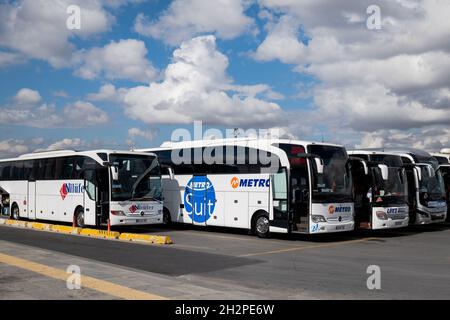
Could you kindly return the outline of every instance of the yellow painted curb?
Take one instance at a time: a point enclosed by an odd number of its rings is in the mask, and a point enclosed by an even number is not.
[[[119,238],[120,240],[133,241],[143,242],[155,244],[171,244],[173,243],[170,237],[168,236],[145,235],[143,234],[123,233],[121,233]]]
[[[28,224],[28,222],[18,220],[14,220],[8,219],[10,220],[6,220],[5,224],[8,225],[12,226],[16,226],[26,228]]]
[[[102,238],[111,239],[118,239],[120,235],[120,233],[118,232],[102,230],[90,229],[86,228],[88,229],[82,229],[80,233],[80,235],[84,235],[85,236]]]
[[[79,235],[81,231],[83,229],[74,227],[62,225],[52,225],[50,230],[58,233],[73,234]]]
[[[50,224],[35,222],[29,222],[28,224],[27,222],[27,227],[30,228],[38,230],[45,230],[49,231],[51,230],[51,226]]]

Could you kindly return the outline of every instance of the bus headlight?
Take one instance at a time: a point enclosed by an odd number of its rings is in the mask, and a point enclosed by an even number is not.
[[[312,215],[311,217],[313,222],[316,223],[322,222],[326,222],[326,220],[324,216],[320,215]]]
[[[379,219],[383,220],[387,220],[388,218],[387,214],[383,211],[376,211],[376,214]]]
[[[125,216],[125,213],[123,211],[119,210],[111,210],[111,214],[113,215],[120,216]]]

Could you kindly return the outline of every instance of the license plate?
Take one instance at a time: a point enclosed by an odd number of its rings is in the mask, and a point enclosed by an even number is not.
[[[344,230],[345,228],[345,226],[336,226],[336,230]]]
[[[402,224],[402,222],[400,221],[398,222],[396,222],[395,225],[397,226]]]

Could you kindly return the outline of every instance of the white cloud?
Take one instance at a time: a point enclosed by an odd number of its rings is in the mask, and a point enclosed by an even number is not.
[[[69,105],[63,108],[63,112],[62,121],[70,121],[68,124],[69,127],[76,127],[81,126],[83,127],[100,125],[109,122],[109,118],[106,112],[98,108],[91,103],[82,101],[78,101],[74,103]]]
[[[54,104],[41,103],[41,97],[39,92],[25,88],[18,91],[12,102],[15,103],[0,107],[0,124],[19,125],[41,128],[56,127],[64,127],[77,128],[100,125],[107,123],[109,119],[108,115],[102,110],[96,107],[92,104],[88,102],[80,101],[67,105],[61,109],[56,108]]]
[[[181,44],[180,48],[174,51],[172,63],[167,66],[162,82],[154,82],[147,86],[141,86],[129,89],[124,98],[125,114],[133,119],[142,121],[149,124],[158,123],[169,123],[186,124],[198,119],[206,123],[233,126],[268,126],[282,119],[282,109],[275,103],[262,100],[252,95],[241,93],[230,95],[226,92],[234,85],[226,73],[228,58],[216,49],[215,37],[210,35],[197,37]],[[237,85],[232,90],[241,87]]]
[[[94,79],[99,77],[103,77],[109,79],[125,79],[142,82],[147,82],[156,77],[157,72],[146,58],[147,50],[143,41],[131,39],[125,39],[117,42],[113,41],[103,47],[98,47],[77,53],[74,59],[79,66],[75,72],[76,75],[86,79]]]
[[[269,30],[267,36],[263,42],[259,45],[257,49],[252,55],[256,60],[263,61],[268,61],[277,59],[284,63],[299,63],[304,58],[305,50],[305,46],[299,39],[299,35],[300,21],[292,16],[284,15],[286,16],[281,17],[278,23],[274,24],[270,23],[268,27]]]
[[[72,150],[70,149],[75,149],[75,150],[81,147],[85,144],[81,139],[77,138],[72,139],[68,138],[63,139],[55,142],[51,144],[47,147],[43,149],[38,149],[34,151],[47,151],[62,150],[67,149]]]
[[[86,99],[92,101],[101,101],[116,102],[122,102],[127,91],[127,89],[123,88],[116,89],[116,87],[112,84],[105,84],[100,87],[99,92],[95,93],[91,93],[86,96]]]
[[[57,1],[39,0],[22,0],[0,4],[0,45],[21,54],[25,57],[47,61],[54,67],[70,66],[70,58],[76,47],[69,40],[72,36],[86,37],[109,30],[115,19],[109,12],[104,9],[102,1],[98,0],[61,0]],[[78,5],[81,9],[81,30],[70,30],[65,26],[68,16],[66,12],[68,5]]]
[[[388,141],[385,137],[372,136],[371,132],[397,130],[396,137],[405,139],[404,143],[425,143],[420,137],[420,131],[425,136],[430,128],[450,124],[450,76],[447,71],[450,67],[450,21],[448,17],[450,2],[434,0],[410,1],[406,0],[398,1],[380,0],[377,4],[381,9],[382,29],[378,31],[369,30],[366,26],[366,8],[374,2],[367,0],[356,1],[302,0],[259,0],[261,13],[260,18],[267,20],[266,26],[267,36],[252,54],[255,59],[262,61],[279,60],[285,63],[296,64],[295,71],[309,74],[317,81],[309,91],[314,101],[314,107],[304,115],[304,122],[313,121],[326,129],[326,134],[345,143],[356,142],[365,145],[379,145]],[[300,42],[303,37],[308,39],[307,44]]]
[[[142,14],[138,15],[135,22],[135,29],[139,34],[159,39],[171,45],[177,45],[183,41],[200,34],[211,33],[222,39],[231,39],[250,31],[253,26],[254,21],[249,17],[245,15],[245,10],[247,5],[247,1],[239,0],[218,0],[214,1],[194,0],[175,0],[170,5],[168,9],[155,21],[150,21],[147,17]]]
[[[139,128],[133,127],[128,130],[128,136],[132,139],[134,139],[138,137],[141,137],[145,139],[150,141],[154,139],[157,135],[159,131],[156,129],[150,129],[144,130]]]
[[[9,139],[7,140],[0,141],[0,158],[4,158],[13,157],[19,154],[27,153],[29,150],[28,146],[27,146],[23,140]]]
[[[33,105],[38,103],[41,101],[41,97],[38,91],[26,88],[21,88],[17,93],[14,98],[15,102],[20,105]]]
[[[19,64],[25,61],[26,59],[23,58],[20,54],[9,52],[0,51],[0,68],[6,67],[14,65]]]
[[[423,149],[430,152],[437,152],[443,148],[450,146],[450,130],[448,127],[438,126],[431,126],[424,130],[414,130],[407,132],[393,129],[387,130],[378,130],[374,132],[364,134],[360,144],[356,145],[357,148],[378,147],[390,147],[409,146],[414,148]]]

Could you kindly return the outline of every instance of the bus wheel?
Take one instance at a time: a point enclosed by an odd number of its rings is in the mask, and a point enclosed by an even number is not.
[[[263,213],[262,213],[257,216],[253,225],[253,230],[256,235],[261,238],[265,238],[269,237],[270,233],[269,230],[269,218],[267,214]]]
[[[85,224],[84,223],[84,209],[80,207],[78,209],[77,207],[74,217],[75,224],[77,227],[84,228]]]
[[[170,225],[171,223],[171,217],[170,213],[168,209],[164,208],[163,211],[163,223],[166,225]]]
[[[19,220],[20,218],[20,213],[18,205],[15,202],[12,206],[11,212],[11,216],[10,218],[14,220]]]

